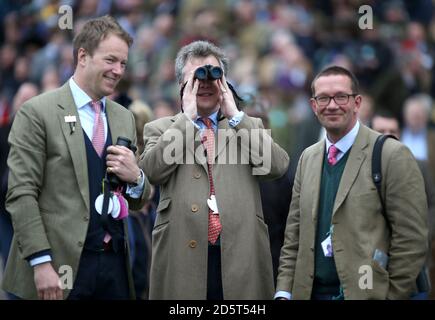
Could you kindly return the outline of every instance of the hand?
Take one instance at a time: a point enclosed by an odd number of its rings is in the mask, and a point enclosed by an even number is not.
[[[197,116],[197,93],[199,85],[199,80],[195,79],[194,78],[194,72],[191,72],[190,76],[189,74],[189,79],[184,88],[182,99],[183,112],[187,115],[188,118],[194,121],[196,120]]]
[[[63,291],[61,287],[61,283],[58,275],[52,266],[50,262],[47,262],[34,266],[34,279],[37,291],[38,298],[42,300],[63,300]]]
[[[107,172],[115,174],[119,179],[123,181],[131,184],[135,183],[137,178],[140,174],[140,170],[137,164],[136,158],[134,154],[131,150],[124,146],[112,145],[107,148],[107,156],[106,158]]]
[[[219,101],[221,111],[224,116],[229,120],[233,118],[239,111],[237,108],[232,92],[229,88],[224,75],[223,75],[221,79],[217,80],[218,82],[219,87],[221,91],[221,95]]]

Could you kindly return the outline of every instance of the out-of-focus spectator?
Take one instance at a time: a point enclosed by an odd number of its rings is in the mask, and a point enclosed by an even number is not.
[[[13,100],[12,105],[9,123],[0,126],[0,206],[0,256],[3,264],[0,268],[4,268],[6,264],[13,234],[13,229],[10,216],[5,207],[5,201],[6,197],[8,176],[7,159],[9,151],[8,138],[14,116],[23,103],[29,99],[37,95],[39,92],[38,88],[32,83],[26,82],[20,86]],[[13,296],[8,294],[7,298],[13,298]]]
[[[404,144],[408,146],[418,161],[419,160],[427,161],[431,171],[435,173],[435,129],[428,126],[429,122],[429,118],[431,111],[433,102],[431,96],[424,94],[416,94],[407,99],[404,105],[404,119],[405,125],[402,132],[402,140]]]
[[[153,120],[153,114],[151,109],[148,104],[143,101],[139,100],[135,100],[129,105],[128,109],[133,113],[135,120],[136,125],[137,141],[137,145],[138,151],[137,149],[136,155],[139,157],[142,153],[144,149],[144,144],[143,135],[144,125],[149,122]]]
[[[176,114],[174,104],[171,100],[165,99],[159,99],[152,104],[155,119],[164,118],[162,117],[172,116]]]

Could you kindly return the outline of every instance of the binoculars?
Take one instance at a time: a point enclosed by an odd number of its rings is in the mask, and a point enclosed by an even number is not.
[[[131,140],[125,137],[119,136],[117,139],[116,145],[123,146],[124,146],[131,150],[135,153],[137,149],[135,145],[133,145]],[[112,173],[108,173],[107,176],[109,182],[112,189],[112,190],[116,190],[118,187],[123,185],[124,184],[116,175]]]
[[[196,69],[194,74],[194,78],[200,80],[216,80],[222,78],[223,72],[222,68],[215,66],[210,65],[206,65]]]

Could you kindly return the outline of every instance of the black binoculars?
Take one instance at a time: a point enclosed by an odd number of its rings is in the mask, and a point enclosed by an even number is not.
[[[200,80],[216,80],[222,78],[223,72],[222,68],[215,66],[210,65],[206,65],[196,69],[194,74],[194,78]]]
[[[119,136],[117,139],[116,145],[123,146],[131,150],[135,153],[137,149],[138,148],[134,145],[133,145],[131,140],[125,137]],[[116,175],[112,173],[107,173],[107,178],[110,184],[110,186],[112,190],[116,190],[118,187],[123,185],[124,184]]]

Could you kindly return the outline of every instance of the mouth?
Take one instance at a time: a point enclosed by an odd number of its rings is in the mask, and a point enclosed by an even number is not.
[[[117,78],[107,76],[103,76],[104,79],[114,84],[116,84],[118,80],[117,79]]]
[[[197,93],[197,96],[200,97],[208,97],[213,96],[213,93],[207,92],[203,92],[201,93]]]

